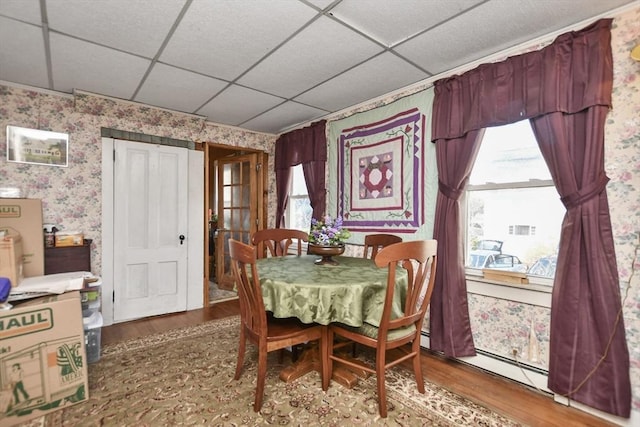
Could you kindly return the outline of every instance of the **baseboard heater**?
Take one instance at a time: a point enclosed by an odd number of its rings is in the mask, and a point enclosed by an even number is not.
[[[548,371],[544,369],[521,362],[517,362],[513,359],[488,351],[480,349],[476,349],[476,356],[455,358],[455,360],[468,364],[521,383],[534,388],[543,393],[548,394],[553,398],[553,392],[547,388]],[[429,350],[429,335],[423,331],[421,339],[421,346]]]

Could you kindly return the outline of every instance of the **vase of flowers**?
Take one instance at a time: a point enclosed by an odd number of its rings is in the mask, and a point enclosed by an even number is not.
[[[333,257],[342,254],[345,249],[345,240],[349,238],[350,234],[349,230],[343,227],[343,222],[342,218],[334,218],[328,215],[320,220],[313,218],[311,221],[311,229],[309,235],[308,253],[322,256],[315,264],[322,265],[326,264],[333,265],[339,264]]]

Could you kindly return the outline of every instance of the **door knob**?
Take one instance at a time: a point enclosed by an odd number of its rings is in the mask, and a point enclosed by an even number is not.
[[[179,237],[180,243],[180,245],[182,245],[185,239],[185,236],[184,235],[180,235]]]

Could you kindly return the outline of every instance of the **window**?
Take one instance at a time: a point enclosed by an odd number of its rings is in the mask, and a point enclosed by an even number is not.
[[[466,216],[467,224],[466,237],[467,268],[496,268],[528,273],[532,275],[552,278],[555,274],[555,259],[558,248],[561,224],[565,211],[533,134],[529,121],[525,120],[514,124],[486,129],[485,134],[466,191]],[[538,267],[545,261],[546,268]]]
[[[304,176],[302,165],[297,165],[292,167],[290,196],[286,214],[286,227],[309,232],[312,214],[312,209]]]
[[[510,225],[509,228],[509,234],[512,235],[534,235],[535,233],[535,226],[531,225]]]

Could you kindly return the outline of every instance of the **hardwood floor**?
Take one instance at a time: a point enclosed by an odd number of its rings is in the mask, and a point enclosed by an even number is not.
[[[453,392],[492,409],[528,426],[611,426],[615,425],[576,409],[556,403],[552,398],[518,383],[481,370],[475,367],[424,350],[422,358],[423,368],[425,379],[442,386]],[[129,339],[152,334],[176,328],[198,324],[211,320],[239,314],[238,299],[214,304],[208,308],[144,319],[103,327],[101,331],[102,346]]]

